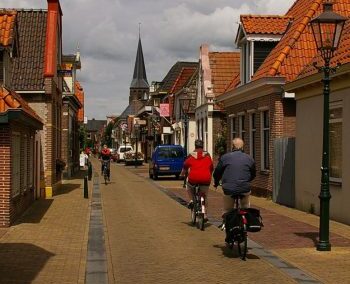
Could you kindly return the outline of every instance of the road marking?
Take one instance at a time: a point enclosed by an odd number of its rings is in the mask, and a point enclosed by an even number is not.
[[[99,183],[99,176],[95,171],[93,182],[93,187],[91,205],[91,209],[89,226],[88,245],[87,259],[86,272],[86,284],[92,284],[99,283],[103,284],[108,283],[107,256],[106,255],[105,242],[103,221],[102,212],[101,195]]]

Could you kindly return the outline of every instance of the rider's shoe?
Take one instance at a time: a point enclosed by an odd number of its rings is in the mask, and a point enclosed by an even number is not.
[[[194,205],[193,201],[190,201],[187,205],[188,210],[189,209],[193,209]]]

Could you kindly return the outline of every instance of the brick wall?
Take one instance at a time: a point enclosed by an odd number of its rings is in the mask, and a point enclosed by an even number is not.
[[[64,177],[68,176],[69,159],[70,155],[69,142],[70,137],[69,128],[69,109],[68,104],[64,103],[62,107],[62,134],[61,153],[62,159],[65,161],[66,165],[65,170],[64,168],[63,175]]]
[[[256,156],[255,158],[257,171],[257,175],[255,179],[252,183],[253,190],[258,195],[268,196],[272,194],[273,174],[273,154],[274,150],[273,145],[274,138],[289,137],[295,137],[295,102],[288,100],[283,100],[279,94],[266,96],[239,104],[227,107],[227,114],[230,115],[234,114],[237,117],[236,122],[237,137],[239,135],[238,114],[240,113],[245,115],[244,127],[245,129],[245,141],[244,151],[249,154],[253,154],[250,151],[250,111],[254,111],[256,114],[256,145],[255,150]],[[262,169],[261,128],[261,113],[265,107],[269,110],[270,129],[269,154],[269,161],[270,167],[267,171]],[[227,120],[228,124],[227,127],[228,131],[227,140],[227,145],[231,145],[231,116]]]
[[[10,129],[9,125],[0,125],[0,227],[8,227],[10,224],[10,199],[11,177],[11,148]]]
[[[34,149],[34,139],[35,131],[22,125],[12,123],[9,125],[1,125],[0,128],[0,227],[7,227],[14,223],[23,212],[31,205],[34,200],[34,188],[32,182],[34,182],[34,168],[30,159],[30,148]],[[19,190],[19,194],[13,197],[13,187],[12,168],[13,166],[11,158],[15,151],[20,153],[20,173]],[[13,132],[20,133],[20,149],[14,149],[11,139]],[[25,159],[25,151],[27,154],[27,159]]]

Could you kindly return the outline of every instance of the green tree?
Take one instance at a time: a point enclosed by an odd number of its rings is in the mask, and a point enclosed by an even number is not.
[[[88,145],[87,144],[87,134],[86,129],[84,125],[80,125],[79,130],[79,143],[80,151],[85,149]]]
[[[112,147],[112,132],[114,124],[114,123],[112,120],[107,126],[105,129],[104,134],[102,140],[103,140],[103,144],[106,144],[109,148]]]
[[[219,155],[220,156],[226,153],[227,151],[227,123],[225,119],[222,119],[221,122],[221,130],[218,134],[218,136],[215,143],[215,154]]]

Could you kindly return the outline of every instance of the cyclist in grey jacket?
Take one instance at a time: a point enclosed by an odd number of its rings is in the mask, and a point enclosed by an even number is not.
[[[256,176],[255,160],[247,154],[243,152],[244,143],[241,138],[235,138],[232,142],[232,152],[224,154],[220,159],[218,164],[213,173],[214,181],[214,187],[218,186],[221,179],[224,193],[223,202],[224,200],[224,213],[228,211],[234,207],[234,200],[230,197],[233,195],[241,194],[246,196],[241,201],[241,207],[250,207],[249,195],[251,191],[250,187],[250,183]]]

